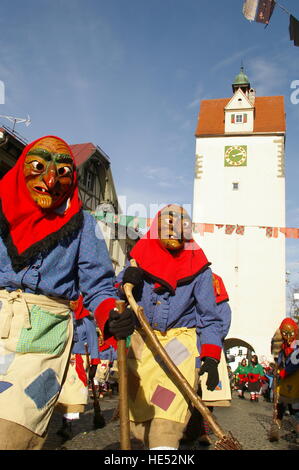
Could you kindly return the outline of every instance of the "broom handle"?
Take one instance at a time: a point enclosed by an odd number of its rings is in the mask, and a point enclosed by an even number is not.
[[[153,330],[149,324],[144,314],[143,308],[137,304],[132,294],[133,284],[126,283],[123,288],[131,307],[134,311],[155,352],[158,353],[171,373],[174,377],[181,390],[186,394],[193,404],[208,422],[214,434],[221,439],[227,435],[221,428],[210,411],[193,389],[180,371],[171,359],[157,338]],[[131,266],[137,267],[137,262],[132,258],[130,261]]]
[[[120,442],[121,450],[131,450],[130,435],[129,412],[128,403],[128,384],[127,369],[126,346],[126,339],[117,340],[118,369],[119,377],[119,406],[120,428]],[[119,313],[123,313],[126,307],[126,302],[116,300],[116,307]]]
[[[87,379],[87,383],[90,382],[91,384],[93,396],[94,400],[96,400],[96,395],[95,391],[94,382],[93,380],[89,380],[90,362],[88,347],[88,345],[86,342],[84,345],[85,349],[87,364],[87,369],[86,373]]]
[[[273,373],[273,407],[272,424],[277,424],[277,415],[278,409],[277,411],[278,400],[278,396],[277,385],[278,379],[277,381],[278,369],[278,364],[276,359],[275,364],[275,365]]]

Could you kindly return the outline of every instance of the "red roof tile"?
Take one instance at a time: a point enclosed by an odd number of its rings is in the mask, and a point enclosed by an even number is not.
[[[285,132],[286,128],[284,105],[284,96],[272,96],[268,97],[255,97],[255,116],[253,132],[261,133],[266,132]],[[205,100],[201,101],[200,109],[195,136],[212,135],[224,135],[224,109],[230,100],[231,98],[221,99]]]
[[[78,167],[84,163],[94,154],[96,150],[96,146],[92,143],[88,142],[90,143],[86,143],[70,145],[70,147],[73,153],[75,160],[75,162]]]

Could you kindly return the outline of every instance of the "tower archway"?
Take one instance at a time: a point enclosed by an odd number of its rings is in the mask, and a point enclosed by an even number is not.
[[[233,337],[225,339],[224,343],[224,347],[223,347],[227,363],[231,366],[232,369],[236,369],[240,361],[243,359],[247,359],[248,363],[250,360],[252,355],[255,351],[251,344],[239,338]]]

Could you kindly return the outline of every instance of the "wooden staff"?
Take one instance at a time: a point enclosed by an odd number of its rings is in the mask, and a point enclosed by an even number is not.
[[[274,442],[279,440],[279,431],[280,427],[278,421],[277,422],[278,408],[278,392],[277,390],[278,382],[277,378],[278,374],[278,364],[276,359],[275,363],[275,367],[273,373],[273,408],[272,421],[269,434],[269,438],[270,442]]]
[[[119,407],[120,429],[120,442],[121,450],[131,450],[130,435],[129,412],[128,403],[127,367],[126,346],[126,339],[117,340],[118,375],[119,373]],[[126,307],[126,301],[116,301],[116,307],[119,313],[123,313]]]
[[[89,372],[91,367],[89,353],[88,348],[88,344],[86,343],[84,344],[85,348],[87,363],[87,369],[86,373],[87,377],[87,382],[91,384],[93,401],[94,415],[93,421],[95,429],[105,427],[106,423],[104,416],[102,414],[99,402],[98,397],[93,379],[89,380]]]
[[[148,322],[144,314],[143,308],[137,304],[132,294],[133,284],[126,283],[123,288],[131,307],[134,311],[155,353],[159,355],[174,378],[179,389],[190,399],[192,403],[208,422],[214,434],[219,438],[214,447],[219,450],[241,450],[242,448],[240,443],[233,437],[231,433],[225,433],[221,428],[210,411],[193,389],[180,371],[171,359],[157,338],[154,332]],[[130,260],[131,266],[137,267],[136,261],[132,259]]]

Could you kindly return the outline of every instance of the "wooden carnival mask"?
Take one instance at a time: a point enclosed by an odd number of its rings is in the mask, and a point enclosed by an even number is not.
[[[280,331],[283,340],[289,347],[297,337],[298,328],[296,324],[293,320],[289,319],[290,321],[283,321],[280,327]]]
[[[184,247],[184,243],[192,239],[192,222],[188,214],[183,207],[175,205],[169,205],[163,209],[160,213],[158,217],[158,235],[160,240],[162,244],[167,250],[172,251],[176,251],[181,249]]]
[[[59,207],[68,197],[73,181],[73,159],[71,155],[69,147],[62,141],[53,137],[45,137],[37,142],[29,151],[25,157],[24,166],[24,173],[26,185],[33,200],[43,209],[53,209]]]

